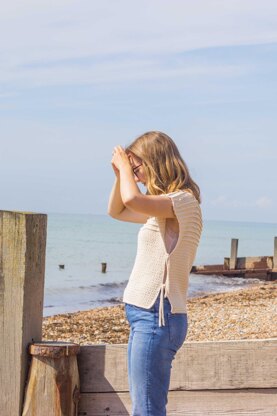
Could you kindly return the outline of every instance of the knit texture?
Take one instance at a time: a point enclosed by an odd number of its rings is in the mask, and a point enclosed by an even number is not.
[[[132,304],[139,307],[148,308],[152,307],[162,287],[171,304],[171,313],[187,313],[187,294],[190,271],[195,258],[203,227],[201,208],[196,198],[189,191],[178,191],[169,193],[163,195],[171,198],[173,209],[179,224],[179,233],[177,242],[175,247],[171,253],[166,252],[165,236],[166,224],[166,218],[156,217],[149,217],[147,221],[139,230],[137,244],[137,252],[133,268],[127,285],[123,294],[123,302]],[[163,283],[164,275],[166,280]]]

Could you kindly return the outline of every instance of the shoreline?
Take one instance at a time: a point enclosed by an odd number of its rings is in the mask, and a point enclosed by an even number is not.
[[[93,286],[96,290],[99,288],[106,290],[105,299],[99,299],[97,294],[90,292],[90,286],[80,286],[70,289],[72,293],[81,289],[83,291],[79,293],[80,297],[65,298],[63,297],[63,305],[56,304],[55,300],[51,304],[51,298],[44,299],[45,304],[43,308],[43,318],[51,317],[51,316],[90,310],[93,309],[115,306],[122,304],[123,291],[127,284],[128,280],[121,282],[107,282],[103,284],[100,283]],[[214,276],[194,275],[190,277],[190,289],[188,292],[188,300],[194,298],[210,294],[235,291],[236,290],[254,286],[263,282],[262,280],[249,278],[245,279],[237,277],[228,278],[221,276]],[[118,287],[119,291],[110,293],[110,297],[107,298],[107,293],[109,288],[114,285]],[[195,285],[194,278],[199,279],[204,279],[204,283],[208,281],[207,286],[200,284]],[[82,302],[80,303],[75,304],[75,299],[79,302],[82,296]],[[51,291],[51,287],[46,289]]]
[[[186,341],[216,341],[223,340],[256,339],[277,338],[276,320],[277,316],[277,281],[266,281],[250,287],[237,289],[232,291],[208,294],[198,297],[189,298],[187,302],[188,324],[188,331]],[[120,344],[128,342],[129,330],[129,325],[125,315],[124,303],[114,306],[100,307],[88,310],[54,315],[43,318],[43,341],[68,341],[75,342],[81,345],[92,344]]]

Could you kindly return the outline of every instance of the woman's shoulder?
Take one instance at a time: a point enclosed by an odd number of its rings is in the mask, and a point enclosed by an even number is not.
[[[185,188],[186,189],[176,190],[172,192],[164,194],[170,197],[174,206],[179,208],[180,210],[185,209],[186,206],[192,208],[200,209],[200,205],[199,202],[192,191],[191,189]]]
[[[194,196],[194,195],[191,189],[187,188],[183,188],[185,189],[178,189],[168,193],[163,194],[163,195],[168,196],[177,196],[181,195],[188,196],[186,195],[190,196],[190,194],[193,198]]]

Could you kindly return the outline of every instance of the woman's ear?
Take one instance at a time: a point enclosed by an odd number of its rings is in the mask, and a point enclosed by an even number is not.
[[[127,156],[131,164],[133,164],[133,159],[131,154],[130,153],[128,154],[127,152]]]

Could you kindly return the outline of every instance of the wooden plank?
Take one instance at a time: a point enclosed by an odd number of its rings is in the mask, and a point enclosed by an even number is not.
[[[275,272],[276,274],[277,270],[277,237],[275,237],[274,240],[274,249],[273,262],[272,269],[273,267],[273,272]]]
[[[249,257],[237,257],[236,264],[236,269],[272,269],[273,256],[261,256],[251,257],[247,256]],[[230,262],[230,257],[224,257],[224,268],[228,270]]]
[[[238,250],[238,239],[232,239],[231,242],[231,252],[229,266],[230,269],[236,269],[237,254]]]
[[[272,280],[276,280],[277,278],[277,237],[275,237],[274,240],[274,253],[272,263],[272,271],[271,276]]]
[[[237,257],[236,262],[236,269],[272,269],[273,265],[273,256],[259,256],[251,257]],[[219,270],[230,271],[230,257],[224,257],[224,264],[202,265],[193,266],[190,273],[200,272],[204,272],[208,271],[212,272],[215,270],[221,271]]]
[[[272,256],[251,256],[253,257],[247,256],[249,257],[238,257],[237,260],[237,267],[239,268],[254,269],[272,268]]]
[[[265,281],[269,281],[273,280],[271,271],[269,272],[256,269],[254,270],[250,270],[252,271],[247,270],[244,275],[243,278],[248,278],[257,279]]]
[[[206,271],[213,271],[214,269],[219,270],[224,270],[224,268],[222,264],[216,264],[214,265],[204,265],[192,266],[191,273]]]
[[[45,261],[47,215],[39,214],[5,211],[0,211],[0,342],[0,404],[1,414],[14,416],[21,415],[24,390],[28,364],[27,345],[33,340],[41,341]]]
[[[273,339],[255,340],[216,341],[196,342],[185,342],[173,360],[170,386],[170,390],[193,390],[216,389],[259,388],[277,388],[277,364],[276,360],[277,338]],[[127,344],[118,344],[110,345],[99,345],[81,346],[80,354],[77,356],[79,369],[81,392],[99,392],[128,391],[127,354]]]
[[[250,389],[248,390],[231,390],[197,391],[170,391],[168,395],[167,412],[167,416],[261,416],[276,416],[277,402],[277,389]],[[131,415],[131,402],[129,393],[93,393],[81,394],[78,416],[116,416]]]
[[[232,270],[222,269],[217,269],[203,270],[195,272],[193,273],[197,274],[206,275],[210,275],[214,274],[228,276],[233,276],[237,275],[242,277],[246,274],[255,274],[260,275],[265,277],[268,273],[269,276],[271,273],[271,269],[269,268],[262,269],[259,268],[255,269],[236,269]]]

